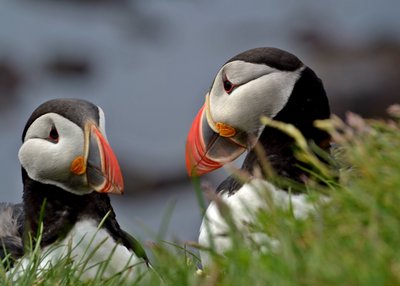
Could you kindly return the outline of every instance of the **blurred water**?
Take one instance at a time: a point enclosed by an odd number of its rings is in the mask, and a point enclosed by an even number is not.
[[[313,56],[299,45],[297,33],[312,28],[320,30],[332,41],[349,46],[360,45],[382,35],[399,40],[400,1],[372,1],[356,0],[340,3],[336,1],[247,1],[231,0],[209,1],[121,1],[122,4],[96,5],[70,4],[60,1],[11,1],[1,0],[0,5],[0,59],[5,57],[16,66],[22,75],[23,84],[14,105],[0,111],[0,180],[2,184],[0,201],[20,201],[22,190],[17,154],[20,143],[20,137],[25,121],[36,106],[48,99],[63,97],[75,97],[87,99],[101,106],[106,113],[108,138],[125,168],[134,170],[124,172],[129,174],[138,170],[154,181],[175,176],[184,178],[184,148],[186,133],[218,69],[227,59],[241,51],[258,46],[276,46],[293,52],[305,61]],[[147,190],[148,196],[134,194],[135,190],[129,190],[131,199],[113,199],[116,211],[121,223],[125,228],[146,238],[152,237],[141,225],[145,225],[153,231],[158,230],[170,202],[177,201],[169,223],[168,236],[185,240],[196,238],[200,220],[199,213],[192,186],[188,182],[175,186],[169,186],[163,191]],[[91,72],[83,77],[61,77],[51,73],[46,67],[49,59],[64,55],[86,59],[89,63]],[[218,181],[224,173],[220,171],[213,181]]]

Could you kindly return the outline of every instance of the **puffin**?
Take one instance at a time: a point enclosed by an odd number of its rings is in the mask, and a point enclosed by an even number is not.
[[[69,255],[78,267],[86,266],[80,278],[87,279],[95,277],[100,268],[104,268],[103,277],[109,277],[129,268],[129,275],[133,277],[137,274],[146,272],[150,264],[147,255],[138,241],[120,227],[110,201],[109,194],[123,194],[124,186],[123,177],[117,158],[106,137],[104,112],[101,108],[90,102],[79,99],[55,99],[46,102],[37,107],[29,118],[23,131],[22,142],[18,155],[22,170],[23,192],[23,199],[21,204],[0,203],[0,240],[2,244],[0,255],[2,259],[7,256],[10,263],[6,267],[14,267],[15,271],[23,271],[29,264],[29,259],[23,256],[29,252],[29,243],[39,243],[43,256],[39,268],[49,268],[61,258]]]
[[[329,152],[330,144],[330,134],[314,126],[314,121],[330,118],[330,105],[322,81],[311,68],[307,66],[296,56],[286,51],[270,47],[262,47],[245,51],[231,58],[221,67],[205,97],[205,102],[195,118],[188,134],[186,146],[186,168],[189,176],[195,177],[203,175],[230,163],[247,151],[242,166],[236,171],[231,167],[231,173],[216,189],[216,194],[206,210],[201,224],[199,238],[201,262],[204,268],[213,264],[212,252],[222,254],[232,248],[232,241],[228,236],[233,222],[236,230],[242,234],[247,242],[256,242],[270,249],[277,248],[278,241],[264,233],[258,233],[251,229],[259,211],[267,211],[271,208],[265,197],[271,198],[274,205],[293,212],[294,218],[303,219],[316,209],[309,201],[306,193],[289,188],[288,185],[275,183],[273,178],[284,178],[303,187],[310,177],[309,172],[305,171],[309,166],[295,157],[294,139],[282,130],[261,122],[262,117],[292,125],[298,129],[309,143],[317,146],[325,152]],[[271,170],[270,175],[265,175],[263,171],[263,163],[266,159]],[[220,210],[222,204],[230,209],[231,218],[227,219],[225,212]]]

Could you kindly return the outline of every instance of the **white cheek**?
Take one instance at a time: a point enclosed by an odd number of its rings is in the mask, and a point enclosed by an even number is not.
[[[277,72],[265,75],[240,86],[229,95],[225,94],[218,96],[212,95],[211,100],[211,112],[215,121],[219,122],[223,122],[240,129],[249,132],[257,132],[260,128],[260,117],[264,115],[272,118],[278,114],[284,107],[288,101],[294,86],[300,74],[300,71],[296,72]]]
[[[18,154],[19,158],[21,164],[27,172],[29,177],[41,183],[52,184],[67,190],[73,191],[83,185],[86,179],[82,176],[76,176],[71,171],[71,164],[76,157],[84,155],[84,134],[82,129],[70,121],[56,114],[49,113],[39,118],[28,129],[25,141],[21,147]],[[59,134],[59,141],[55,144],[45,139],[53,123],[55,125]]]
[[[57,158],[58,149],[53,146],[54,144],[42,139],[37,139],[33,138],[26,141],[21,147],[18,154],[21,165],[23,166],[28,173],[29,176],[33,179],[41,181],[44,177],[57,177],[60,167],[60,161],[51,158]]]
[[[67,182],[73,174],[70,171],[72,161],[78,156],[83,156],[83,141],[78,143],[79,139],[75,138],[74,142],[70,142],[71,140],[61,138],[59,142],[55,144],[43,139],[31,139],[25,142],[21,147],[18,155],[21,164],[25,169],[30,177],[35,180],[39,181],[43,183],[48,183],[58,185],[57,183]]]
[[[270,117],[275,117],[284,107],[288,101],[291,94],[294,86],[299,76],[298,73],[288,72],[278,72],[280,73],[275,73],[259,78],[259,81],[254,81],[255,92],[254,96],[250,95],[254,100],[253,107],[257,107],[256,110],[259,109],[263,115]],[[251,89],[252,85],[244,86],[244,88],[249,89],[242,92],[246,94],[251,94]]]
[[[227,73],[229,70],[229,75],[226,75],[230,81],[234,83],[243,83],[248,81],[252,79],[260,78],[264,75],[274,73],[277,69],[272,68],[264,64],[257,64],[240,61],[234,61],[227,64],[221,69],[220,73]]]

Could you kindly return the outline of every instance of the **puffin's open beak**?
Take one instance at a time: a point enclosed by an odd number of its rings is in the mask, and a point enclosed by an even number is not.
[[[96,125],[92,123],[88,123],[85,128],[85,148],[86,174],[88,185],[94,190],[101,193],[109,193],[122,194],[124,186],[123,179],[119,164],[117,159],[107,140],[103,135]]]
[[[246,149],[246,145],[238,142],[242,142],[240,134],[233,128],[225,124],[213,122],[209,110],[207,94],[206,98],[206,102],[200,110],[193,122],[187,138],[186,149],[186,168],[189,176],[198,176],[205,174],[221,167],[225,164],[231,162],[242,154]]]

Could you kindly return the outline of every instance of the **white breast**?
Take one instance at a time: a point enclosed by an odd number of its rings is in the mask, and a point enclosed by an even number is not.
[[[73,228],[69,233],[64,240],[51,246],[47,247],[42,250],[42,257],[39,268],[49,269],[61,258],[66,257],[68,253],[82,275],[80,277],[84,280],[94,278],[99,271],[105,271],[101,274],[104,278],[109,277],[129,267],[130,270],[123,272],[133,278],[147,269],[143,261],[139,258],[131,251],[124,246],[116,243],[114,239],[110,236],[106,230],[98,228],[94,220],[85,220],[75,224]],[[17,271],[23,271],[32,264],[30,258],[25,258],[17,266]]]
[[[297,195],[291,195],[287,192],[276,188],[271,184],[260,179],[256,179],[251,182],[246,184],[233,195],[229,195],[228,192],[222,192],[219,197],[225,205],[229,207],[232,215],[232,219],[235,226],[249,241],[258,243],[261,245],[273,248],[278,246],[278,241],[270,237],[264,233],[256,232],[250,229],[255,219],[257,212],[261,210],[269,210],[268,197],[273,205],[279,207],[286,209],[291,208],[295,218],[303,218],[314,209],[313,205],[307,202],[307,196],[303,194]],[[230,228],[226,220],[221,214],[215,202],[211,202],[207,210],[200,229],[199,241],[200,245],[207,247],[213,247],[216,252],[221,254],[226,251],[232,246],[232,242],[229,236]],[[211,263],[211,258],[208,251],[199,251],[203,266],[208,267]]]

